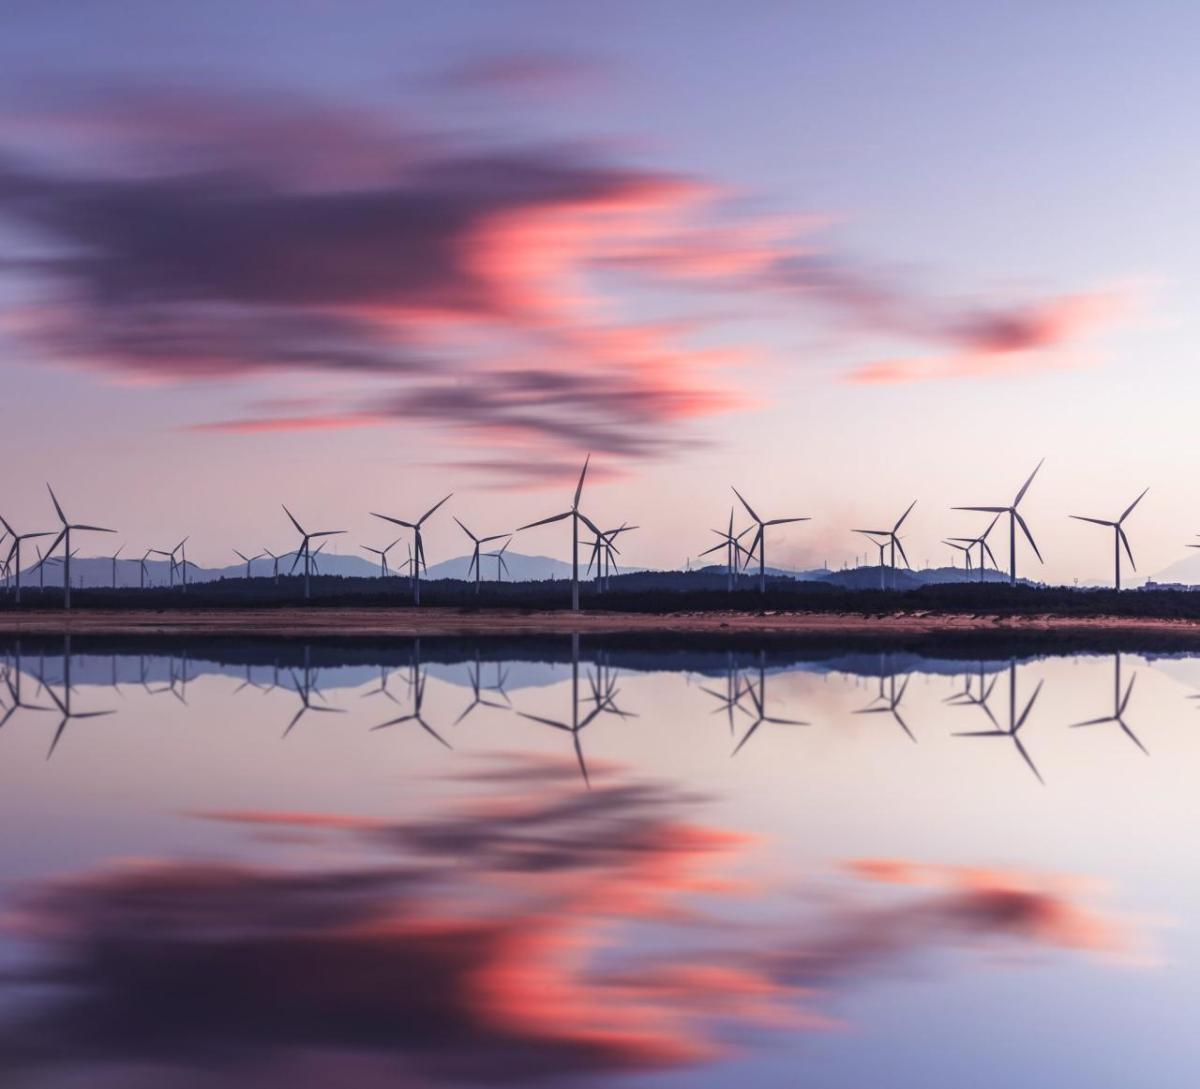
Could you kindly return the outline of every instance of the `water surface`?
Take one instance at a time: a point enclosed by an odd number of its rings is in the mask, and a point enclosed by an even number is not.
[[[582,644],[549,638],[522,642],[118,644],[56,640],[8,644],[0,728],[0,919],[0,1068],[6,1085],[47,1086],[607,1085],[622,1086],[1189,1086],[1200,1048],[1189,1020],[1200,994],[1200,890],[1189,840],[1198,818],[1200,658],[1162,653],[928,655],[873,649]]]

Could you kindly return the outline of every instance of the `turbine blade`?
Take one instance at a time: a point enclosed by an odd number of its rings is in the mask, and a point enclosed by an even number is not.
[[[302,527],[285,505],[281,505],[283,510],[298,532],[303,536],[305,532]]]
[[[1029,528],[1021,515],[1014,509],[1012,513],[1032,547],[1040,562],[1044,564],[1044,561]]]
[[[1044,681],[1039,682],[1034,692],[1015,726],[1013,727],[1012,732],[1015,735],[1018,730],[1022,728],[1042,688]]]
[[[1017,494],[1012,505],[1015,509],[1018,506],[1044,462],[1045,458],[1042,458],[1037,465]]]
[[[426,520],[450,498],[451,498],[453,493],[450,493],[428,510],[425,513],[418,521],[417,525],[421,525]]]
[[[415,528],[414,524],[394,517],[374,512],[371,512],[372,516],[377,517],[381,519],[403,527],[411,529]]]
[[[478,543],[479,539],[459,520],[457,516],[453,516],[453,519],[472,541]]]
[[[1115,528],[1120,540],[1124,547],[1129,559],[1132,568],[1136,572],[1136,566],[1128,539],[1122,527],[1118,524]]]
[[[47,482],[47,487],[57,514],[60,519],[60,521],[64,526],[67,525],[67,520],[53,490]]]
[[[1127,516],[1131,513],[1148,491],[1148,486],[1126,509],[1119,518],[1118,523],[1123,522]]]
[[[582,469],[578,483],[574,494],[573,509],[577,508],[580,500],[585,478],[590,461],[590,451],[585,459],[585,463]]]
[[[906,555],[900,538],[896,536],[895,540],[896,546],[904,560],[906,566],[911,570],[911,565]]]
[[[1002,514],[1010,509],[1006,507],[990,506],[953,506],[951,510],[969,511],[991,513]]]
[[[801,522],[811,520],[811,517],[792,517],[788,518],[782,518],[770,520],[763,524],[767,526],[772,526],[784,524]]]
[[[902,524],[908,516],[911,511],[916,504],[916,500],[914,500],[895,524],[893,528],[892,532],[897,532]]]
[[[1098,525],[1112,527],[1118,523],[1110,521],[1084,516],[1069,515],[1068,517],[1075,520],[1080,520]]]
[[[735,494],[754,521],[756,523],[761,525],[761,520],[753,509],[742,495],[738,492],[736,488],[732,488]]]
[[[550,525],[551,522],[562,522],[564,518],[569,518],[576,512],[572,511],[563,511],[562,515],[553,515],[549,518],[542,518],[537,522],[531,522],[527,525],[518,525],[517,529],[517,533],[521,533],[522,529],[534,529],[540,525]]]
[[[1118,709],[1118,717],[1124,714],[1129,702],[1134,686],[1137,674],[1135,673],[1131,679],[1128,686],[1123,699]]]

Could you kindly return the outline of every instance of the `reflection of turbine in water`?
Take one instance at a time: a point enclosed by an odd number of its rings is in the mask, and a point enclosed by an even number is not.
[[[412,687],[412,709],[409,713],[397,717],[373,727],[373,731],[409,722],[415,722],[430,735],[447,748],[454,748],[423,718],[423,703],[427,674],[417,661],[414,665]]]
[[[495,709],[512,710],[511,702],[503,688],[504,678],[499,678],[497,684],[490,686],[481,684],[481,662],[477,651],[474,661],[468,664],[468,678],[472,691],[472,700],[455,720],[454,725],[460,723],[477,707],[482,706]],[[484,692],[498,692],[505,699],[504,703],[495,702],[485,697]]]
[[[306,712],[321,713],[344,713],[344,709],[331,707],[313,703],[312,697],[315,696],[324,702],[324,697],[317,686],[314,672],[308,662],[309,648],[306,644],[305,651],[305,664],[301,675],[294,670],[290,670],[296,694],[301,698],[301,703],[282,735],[285,739]]]
[[[972,691],[970,674],[966,689],[947,698],[944,702],[956,706],[971,706],[980,708],[986,715],[993,725],[999,729],[999,725],[988,703],[997,682],[997,677],[986,679],[983,663],[980,660],[978,676],[978,694]]]
[[[1044,780],[1020,739],[1019,733],[1026,723],[1031,710],[1042,688],[1044,682],[1039,680],[1038,684],[1020,716],[1016,718],[1016,661],[1011,659],[1009,669],[1009,701],[1008,712],[1009,728],[986,731],[958,732],[955,736],[968,737],[1003,737],[1011,740],[1022,758],[1039,781],[1044,784]]]
[[[392,671],[382,664],[380,667],[380,678],[378,687],[367,691],[361,694],[360,698],[382,695],[393,702],[398,704],[398,701],[388,687],[390,678]]]
[[[794,720],[767,715],[765,709],[766,700],[765,683],[765,668],[761,661],[758,668],[757,684],[753,678],[746,681],[742,694],[749,697],[753,707],[752,716],[754,720],[730,755],[735,756],[747,743],[762,724],[809,726],[809,722]]]
[[[886,679],[888,686],[886,694],[884,692],[884,678],[882,673],[880,679],[880,694],[873,703],[883,702],[882,706],[872,706],[856,710],[854,714],[891,714],[907,736],[915,743],[916,739],[909,727],[900,713],[899,708],[908,686],[911,676],[907,674],[898,692],[896,685],[896,673],[890,672]]]
[[[731,737],[735,732],[735,710],[750,716],[750,712],[741,703],[744,694],[743,679],[741,672],[735,665],[732,652],[728,652],[724,693],[715,690],[704,685],[700,686],[702,691],[718,700],[721,705],[713,709],[713,714],[719,714],[722,710],[726,712]]]
[[[86,712],[74,711],[72,704],[71,661],[71,651],[70,636],[64,636],[63,675],[61,686],[64,694],[60,697],[49,684],[44,684],[44,688],[54,703],[61,717],[45,759],[51,758],[62,737],[69,722],[73,719],[86,719],[106,716],[115,713],[110,710]]]
[[[601,684],[589,674],[591,693],[581,700],[579,693],[579,633],[573,633],[571,637],[571,707],[570,722],[564,722],[523,712],[517,712],[521,717],[564,732],[570,733],[578,765],[586,786],[591,790],[591,783],[580,739],[580,733],[602,713],[610,713],[629,718],[628,713],[620,711],[614,703],[616,689],[611,677]],[[594,706],[581,719],[580,715],[581,704],[590,700]]]
[[[1123,696],[1121,690],[1121,655],[1119,651],[1114,655],[1113,714],[1073,724],[1071,728],[1076,728],[1102,724],[1115,723],[1122,731],[1144,754],[1149,755],[1148,751],[1124,720],[1124,715],[1128,705],[1136,679],[1136,672],[1131,678]]]
[[[263,687],[252,678],[251,666],[248,662],[244,667],[245,673],[245,678],[234,690],[234,695],[249,687],[256,689],[261,691]]]
[[[24,702],[22,691],[22,680],[23,676],[21,643],[19,639],[15,645],[12,663],[6,667],[4,682],[9,698],[9,702],[4,714],[0,719],[0,727],[5,726],[18,710],[29,710],[41,712],[50,712],[53,708]]]

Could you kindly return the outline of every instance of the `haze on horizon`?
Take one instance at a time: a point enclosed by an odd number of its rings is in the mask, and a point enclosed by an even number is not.
[[[1058,582],[1108,580],[1110,539],[1067,514],[1115,518],[1146,485],[1151,490],[1127,526],[1141,575],[1178,561],[1200,526],[1194,435],[1197,164],[1190,138],[1200,77],[1192,57],[1200,11],[1175,4],[820,4],[538,3],[162,5],[126,0],[107,4],[13,5],[0,44],[0,455],[6,468],[0,511],[23,531],[54,527],[43,481],[50,480],[72,516],[118,527],[135,552],[192,534],[190,559],[224,565],[233,547],[292,547],[281,501],[306,520],[348,529],[353,543],[387,543],[370,510],[414,517],[450,491],[455,512],[479,534],[499,533],[563,508],[587,451],[593,455],[586,510],[601,523],[642,525],[625,556],[635,566],[676,566],[708,545],[738,486],[764,516],[812,516],[770,539],[771,564],[836,567],[865,551],[849,527],[890,523],[917,498],[905,545],[914,564],[949,561],[941,537],[979,532],[982,517],[948,510],[952,505],[1006,504],[1041,456],[1047,463],[1022,507],[1047,561],[1020,560],[1022,574]],[[465,550],[448,513],[426,535],[430,564]],[[521,536],[520,551],[566,556],[567,535],[552,527]]]

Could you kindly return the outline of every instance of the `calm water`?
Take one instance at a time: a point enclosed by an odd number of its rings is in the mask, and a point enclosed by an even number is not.
[[[899,654],[652,648],[604,651],[550,639],[518,646],[405,643],[383,648],[263,643],[214,649],[9,643],[0,735],[0,1078],[5,1086],[432,1086],[460,1084],[654,1086],[1190,1086],[1200,1059],[1200,887],[1191,839],[1200,822],[1200,658],[1133,655],[948,659]]]

